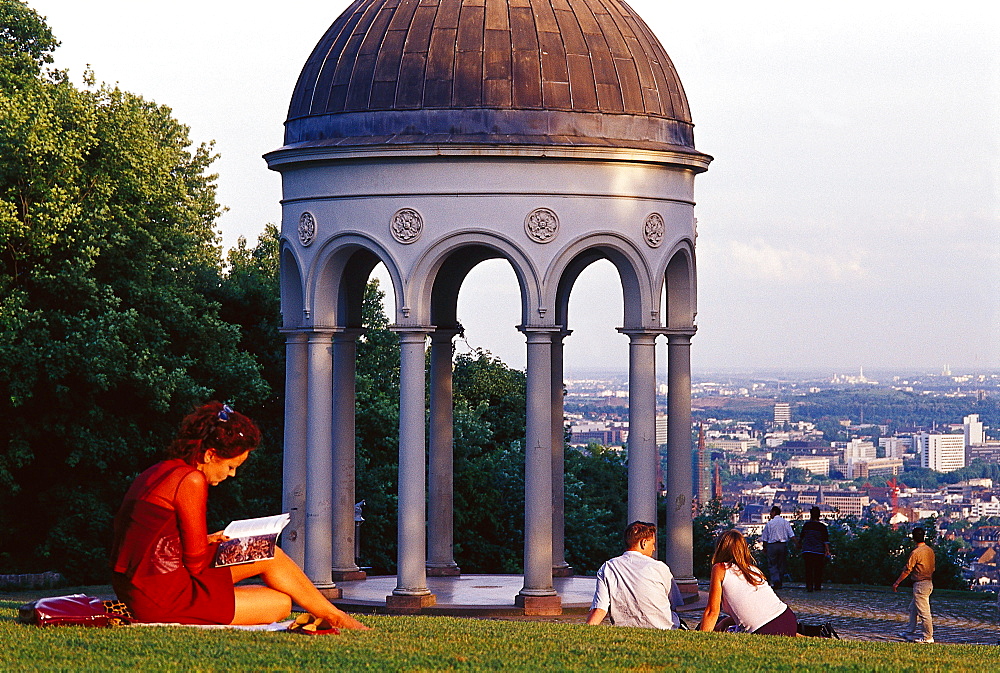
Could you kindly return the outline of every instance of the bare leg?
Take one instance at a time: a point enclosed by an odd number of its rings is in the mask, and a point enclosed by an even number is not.
[[[324,618],[336,627],[367,630],[369,628],[332,604],[320,593],[297,565],[278,547],[274,559],[239,565],[231,567],[234,582],[259,575],[268,587],[236,587],[236,614],[233,624],[264,623],[275,621],[289,614],[292,600],[314,616]]]

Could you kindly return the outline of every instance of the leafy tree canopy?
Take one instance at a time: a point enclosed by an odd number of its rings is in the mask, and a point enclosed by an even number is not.
[[[110,86],[77,88],[64,77],[45,77],[40,71],[56,43],[44,22],[21,2],[0,0],[0,83],[0,148],[0,528],[6,532],[0,545],[0,563],[20,572],[58,568],[78,580],[103,577],[111,519],[130,479],[157,457],[184,413],[194,404],[216,396],[244,406],[266,397],[268,389],[253,358],[240,349],[240,329],[224,321],[214,296],[222,280],[222,261],[214,225],[218,214],[210,145],[192,145],[187,128],[173,118],[168,108]]]

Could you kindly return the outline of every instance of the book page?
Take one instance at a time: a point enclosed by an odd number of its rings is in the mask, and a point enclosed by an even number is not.
[[[230,538],[239,538],[253,536],[279,534],[288,523],[291,516],[287,513],[278,515],[234,521],[229,524],[223,533]]]

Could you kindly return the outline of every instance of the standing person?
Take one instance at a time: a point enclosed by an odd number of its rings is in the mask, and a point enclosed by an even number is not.
[[[781,589],[787,566],[787,547],[789,541],[797,540],[790,523],[780,515],[782,510],[776,505],[770,509],[770,519],[763,529],[761,539],[764,544],[768,566],[768,575],[771,586],[775,589]]]
[[[780,600],[765,580],[763,572],[755,566],[745,539],[739,531],[732,529],[723,532],[717,539],[712,559],[712,567],[708,600],[699,629],[703,631],[724,631],[735,622],[743,630],[758,634],[797,636],[797,619],[789,607]],[[719,622],[720,610],[724,610],[730,616]]]
[[[913,595],[909,609],[909,629],[899,635],[905,639],[920,643],[934,643],[933,628],[929,599],[933,589],[932,578],[935,567],[935,555],[932,548],[925,543],[925,530],[921,527],[917,527],[912,530],[911,536],[916,545],[910,554],[903,572],[892,586],[897,592],[899,584],[909,576],[913,578]],[[919,638],[915,638],[918,616],[923,633]]]
[[[824,568],[827,559],[831,557],[828,528],[820,520],[820,509],[814,505],[810,510],[810,520],[803,524],[800,539],[801,553],[805,568],[805,582],[807,592],[820,591],[822,583]]]
[[[297,566],[279,547],[273,559],[225,567],[214,567],[212,563],[218,543],[226,539],[222,532],[207,534],[206,511],[208,488],[234,475],[260,441],[260,432],[251,419],[218,402],[209,402],[183,419],[178,435],[167,451],[167,459],[150,467],[133,482],[116,517],[114,527],[115,538],[111,558],[114,590],[138,621],[192,624],[257,624],[274,622],[288,617],[293,601],[333,627],[360,629],[368,628],[330,603]],[[266,586],[233,586],[238,582],[258,575]]]
[[[636,520],[625,529],[624,538],[626,550],[623,555],[609,560],[602,565],[597,574],[597,585],[591,609],[586,624],[599,625],[608,614],[613,625],[665,629],[675,629],[680,627],[680,619],[673,607],[682,604],[682,597],[670,570],[666,564],[653,558],[656,538],[656,525]]]

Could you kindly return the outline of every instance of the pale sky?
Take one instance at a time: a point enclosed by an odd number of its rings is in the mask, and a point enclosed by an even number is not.
[[[675,2],[668,0],[632,0],[631,5],[647,22],[670,54],[690,99],[697,148],[716,157],[708,172],[697,177],[699,328],[692,352],[694,372],[728,368],[812,369],[839,372],[892,368],[1000,370],[1000,8],[995,2],[847,1]],[[84,66],[90,63],[98,78],[171,107],[196,142],[216,140],[219,199],[229,209],[219,222],[227,248],[242,234],[253,242],[266,223],[279,221],[280,181],[260,157],[280,145],[289,98],[301,67],[316,42],[349,2],[342,0],[235,1],[29,0],[62,42],[55,59],[79,84]],[[574,335],[565,342],[568,375],[593,367],[627,369],[627,339],[613,330],[621,321],[621,288],[610,264],[597,263],[582,276],[571,299]],[[470,346],[486,347],[514,367],[524,367],[524,341],[514,327],[520,319],[514,274],[500,262],[487,262],[473,271],[460,296],[460,314]]]

